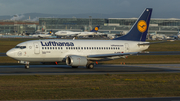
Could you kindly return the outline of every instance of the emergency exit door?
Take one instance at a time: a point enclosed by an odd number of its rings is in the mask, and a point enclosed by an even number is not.
[[[125,43],[125,52],[129,52],[129,44],[127,43]]]

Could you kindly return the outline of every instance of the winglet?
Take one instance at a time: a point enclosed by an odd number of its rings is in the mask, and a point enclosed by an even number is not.
[[[114,40],[124,40],[139,41],[146,41],[146,38],[148,29],[151,16],[152,12],[152,8],[146,8],[139,18],[135,23],[131,29],[126,35],[113,39]]]

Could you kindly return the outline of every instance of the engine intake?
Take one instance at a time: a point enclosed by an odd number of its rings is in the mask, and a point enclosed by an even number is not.
[[[86,66],[88,61],[87,62],[87,58],[85,57],[80,56],[76,56],[72,55],[73,56],[67,56],[66,60],[66,64],[70,66]]]

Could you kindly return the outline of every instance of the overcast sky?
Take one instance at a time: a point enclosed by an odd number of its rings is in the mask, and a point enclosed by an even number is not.
[[[153,16],[158,17],[169,15],[173,17],[173,15],[174,14],[180,14],[180,0],[0,0],[0,16],[5,15],[23,14],[28,13],[36,13],[55,14],[75,14],[94,13],[108,14],[124,12],[129,13],[137,13],[138,16],[145,8],[153,8]],[[162,15],[162,11],[163,13],[165,15]],[[173,14],[169,14],[170,13],[171,13],[173,12]]]

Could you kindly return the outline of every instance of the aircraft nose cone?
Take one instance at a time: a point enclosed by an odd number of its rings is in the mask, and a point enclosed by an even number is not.
[[[6,52],[6,55],[10,57],[13,57],[14,55],[14,51],[12,50],[10,50]]]

